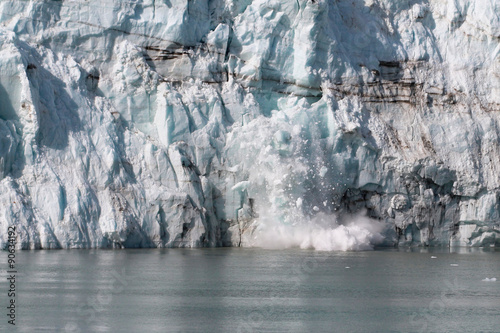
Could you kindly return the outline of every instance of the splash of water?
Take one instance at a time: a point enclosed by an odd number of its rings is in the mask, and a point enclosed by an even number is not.
[[[261,219],[257,221],[258,225],[254,231],[249,246],[271,249],[281,249],[290,248],[313,249],[320,251],[356,251],[371,250],[377,245],[382,243],[384,238],[382,234],[384,227],[383,223],[360,214],[344,218],[342,222],[334,215],[329,215],[321,213],[309,219],[293,224],[274,223],[266,219]]]

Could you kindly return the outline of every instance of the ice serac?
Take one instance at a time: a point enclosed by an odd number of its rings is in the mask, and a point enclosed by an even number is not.
[[[0,1],[0,246],[6,247],[8,225],[17,226],[19,248],[258,246],[315,248],[321,250],[363,250],[377,244],[396,245],[500,246],[500,2],[491,0],[349,0],[188,0],[88,1]]]

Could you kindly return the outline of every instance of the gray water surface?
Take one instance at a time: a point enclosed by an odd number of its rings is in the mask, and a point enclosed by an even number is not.
[[[16,329],[11,328],[4,313],[0,328],[2,332],[290,332],[500,332],[500,252],[491,250],[464,251],[457,253],[436,250],[424,253],[420,251],[318,252],[303,250],[288,250],[276,251],[256,249],[220,248],[212,249],[73,250],[25,251],[16,252],[18,267]],[[4,310],[8,303],[6,278],[0,283],[1,305]],[[7,253],[2,251],[3,272],[6,277]],[[497,277],[498,282],[482,282],[485,277]]]

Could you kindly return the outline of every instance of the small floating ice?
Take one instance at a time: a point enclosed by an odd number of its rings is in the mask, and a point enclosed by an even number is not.
[[[348,269],[351,267],[347,266],[344,268]],[[484,281],[484,280],[483,279],[483,281]]]
[[[498,279],[494,278],[486,278],[481,281],[485,282],[494,282]]]
[[[450,266],[454,266],[455,267],[460,265],[457,264],[450,264]]]
[[[438,257],[434,256],[431,256],[431,259],[436,259]]]

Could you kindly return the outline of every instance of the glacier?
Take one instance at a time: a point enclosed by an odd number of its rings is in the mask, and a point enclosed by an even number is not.
[[[7,226],[16,225],[19,249],[230,246],[299,247],[321,250],[361,250],[379,246],[500,246],[500,2],[492,0],[161,0],[0,1],[0,247],[7,247]]]

